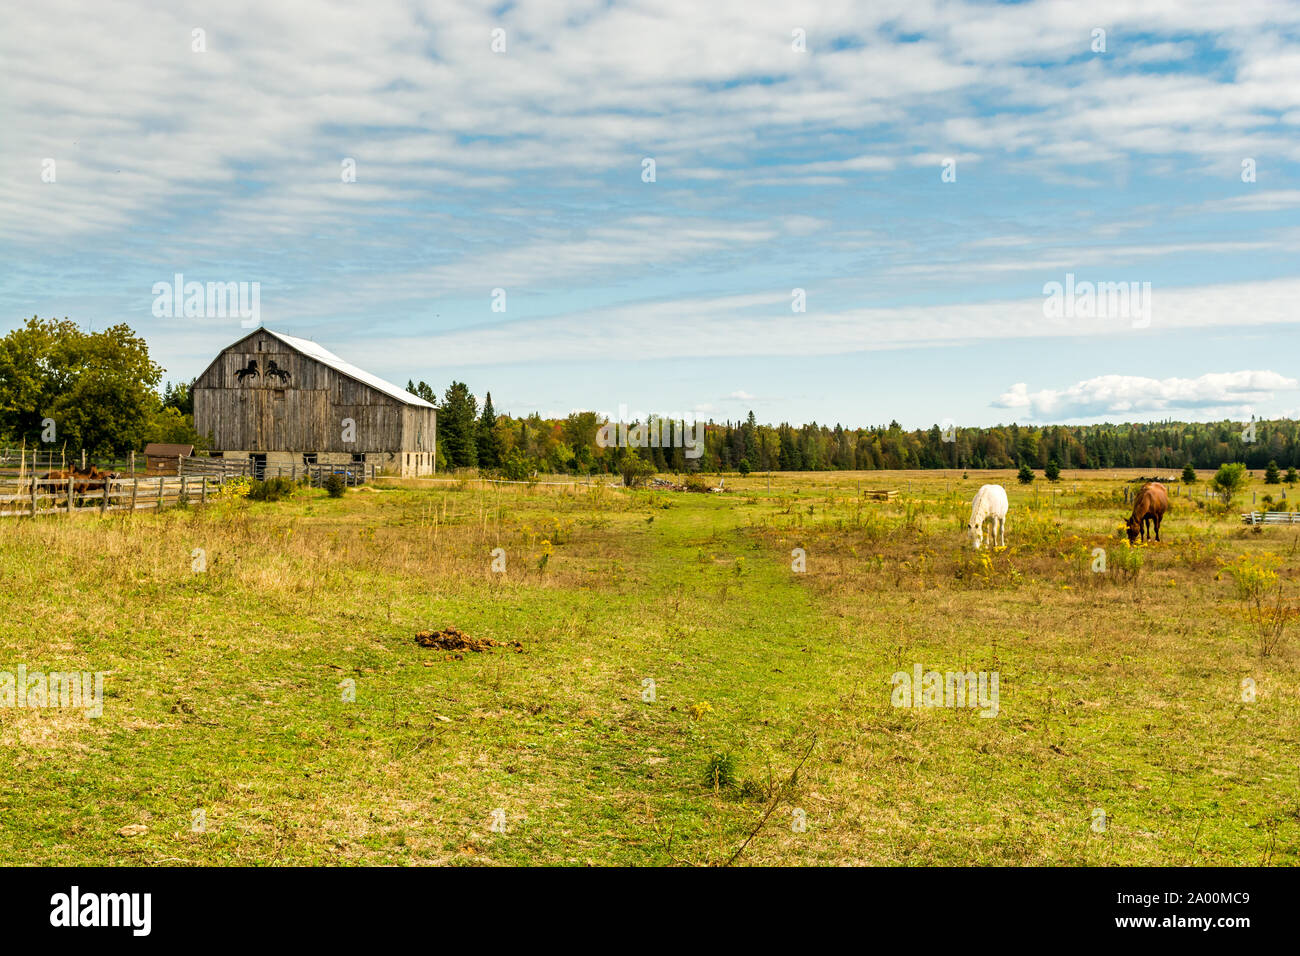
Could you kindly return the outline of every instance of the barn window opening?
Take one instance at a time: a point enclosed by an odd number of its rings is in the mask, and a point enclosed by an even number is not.
[[[316,465],[318,462],[318,453],[303,453],[302,457],[304,465]]]
[[[353,453],[351,459],[353,463],[365,463],[365,453]]]

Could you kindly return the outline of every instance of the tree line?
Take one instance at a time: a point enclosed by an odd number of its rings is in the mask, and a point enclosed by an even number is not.
[[[594,411],[576,411],[563,418],[498,414],[487,391],[481,405],[466,383],[454,380],[440,396],[425,382],[410,381],[407,389],[438,407],[437,456],[439,469],[476,468],[519,478],[541,471],[580,474],[652,470],[660,472],[795,471],[959,468],[1139,468],[1176,471],[1188,464],[1204,470],[1235,461],[1260,470],[1273,463],[1284,469],[1300,466],[1300,424],[1294,420],[1201,423],[1165,422],[1062,426],[999,425],[985,428],[903,429],[898,423],[854,428],[821,424],[759,424],[752,412],[743,420],[705,423],[699,457],[689,457],[684,446],[602,447],[596,436],[606,421]],[[161,382],[162,369],[150,359],[147,343],[123,323],[92,334],[71,321],[34,318],[0,338],[0,446],[63,447],[97,457],[120,457],[153,441],[208,445],[193,427],[192,382]],[[663,425],[663,435],[676,437],[675,426]]]
[[[904,429],[897,423],[855,428],[817,424],[758,424],[752,411],[743,421],[706,422],[702,455],[689,459],[685,447],[601,448],[596,436],[605,420],[594,412],[575,412],[562,419],[496,414],[488,392],[481,412],[466,383],[453,382],[441,399],[424,381],[407,383],[409,390],[438,406],[438,468],[475,468],[517,472],[618,473],[627,455],[643,459],[658,472],[878,470],[897,469],[1065,469],[1144,468],[1177,472],[1187,465],[1209,470],[1233,461],[1263,470],[1271,462],[1283,468],[1300,466],[1300,423],[1293,420],[1206,423],[1166,422],[1057,426],[998,425],[991,427]]]

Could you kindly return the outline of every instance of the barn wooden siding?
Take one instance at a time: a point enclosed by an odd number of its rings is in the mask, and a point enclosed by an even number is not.
[[[301,454],[343,453],[391,456],[395,464],[405,463],[407,454],[426,453],[433,460],[436,440],[436,410],[406,403],[300,352],[261,330],[224,349],[193,386],[195,428],[211,438],[213,451],[282,452]],[[252,361],[256,361],[263,374],[240,381],[236,373]],[[284,384],[264,374],[270,361],[290,375]],[[344,442],[344,419],[355,421],[355,442]]]

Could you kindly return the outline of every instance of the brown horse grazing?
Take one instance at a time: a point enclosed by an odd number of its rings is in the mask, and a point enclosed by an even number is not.
[[[1162,519],[1169,507],[1168,495],[1164,486],[1157,482],[1149,482],[1140,489],[1135,497],[1132,515],[1127,519],[1127,532],[1129,543],[1135,542],[1140,535],[1143,542],[1148,539],[1148,523],[1154,524],[1155,540],[1160,541],[1159,531]]]

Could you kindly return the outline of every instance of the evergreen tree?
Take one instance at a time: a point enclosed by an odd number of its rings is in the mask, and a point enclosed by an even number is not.
[[[454,382],[447,388],[438,416],[438,439],[445,451],[448,466],[452,468],[473,467],[477,464],[476,437],[476,426],[477,402],[465,383]]]
[[[1020,466],[1018,477],[1018,481],[1023,484],[1029,484],[1033,482],[1035,478],[1035,474],[1028,464],[1026,463]]]
[[[162,408],[174,408],[182,415],[193,416],[193,400],[192,391],[193,379],[190,383],[180,382],[175,383],[167,382],[163,393]]]
[[[481,415],[477,423],[476,440],[477,457],[479,466],[483,468],[494,469],[502,465],[500,439],[496,432],[497,417],[492,402],[491,393],[487,391]]]
[[[1046,479],[1052,482],[1057,482],[1060,477],[1060,467],[1056,459],[1052,458],[1047,463],[1044,470],[1044,475]]]
[[[1281,484],[1281,479],[1279,469],[1275,460],[1270,460],[1267,464],[1264,478],[1265,484]]]
[[[1189,485],[1197,482],[1197,475],[1193,463],[1189,460],[1183,468],[1182,477],[1182,482]]]

